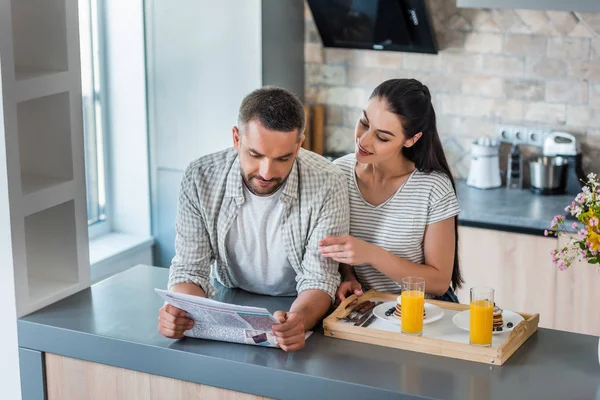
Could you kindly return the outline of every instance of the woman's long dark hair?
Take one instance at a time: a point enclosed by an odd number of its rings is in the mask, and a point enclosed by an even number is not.
[[[402,148],[403,155],[413,163],[419,171],[427,173],[438,172],[445,174],[450,180],[456,194],[456,187],[437,131],[435,111],[431,101],[431,96],[428,88],[420,82],[414,79],[392,79],[384,82],[374,89],[370,97],[384,99],[387,103],[388,109],[400,118],[404,131],[405,136],[408,140],[421,131],[423,136],[412,146]],[[455,217],[455,251],[451,285],[453,289],[460,288],[464,281],[462,277],[459,265],[458,244],[458,221]]]

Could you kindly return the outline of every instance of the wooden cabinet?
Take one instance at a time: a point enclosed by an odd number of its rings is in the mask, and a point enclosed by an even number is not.
[[[469,304],[469,289],[474,286],[487,286],[495,288],[495,302],[499,307],[516,311],[540,314],[540,327],[553,327],[555,318],[554,294],[556,290],[556,279],[557,271],[551,262],[550,251],[557,247],[557,239],[468,227],[459,227],[459,253],[465,285],[458,292],[461,303]]]
[[[140,399],[158,400],[163,399],[182,400],[186,399],[257,400],[268,400],[268,398],[170,378],[125,369],[46,353],[45,362],[47,393],[48,400],[111,399],[117,400]]]
[[[598,266],[582,262],[573,264],[565,271],[558,271],[555,298],[555,329],[591,334],[600,336],[600,275],[597,271]],[[557,245],[562,249],[567,239],[560,237]]]
[[[593,265],[582,263],[572,265],[567,271],[559,271],[552,262],[550,254],[551,250],[561,247],[565,239],[550,238],[467,227],[459,227],[459,246],[461,265],[465,283],[457,293],[461,303],[469,303],[469,289],[474,286],[489,286],[494,288],[496,304],[500,307],[519,312],[540,313],[540,327],[550,328],[595,335],[600,335],[600,276]]]

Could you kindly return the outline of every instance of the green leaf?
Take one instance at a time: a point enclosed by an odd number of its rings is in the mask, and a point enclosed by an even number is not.
[[[591,264],[599,264],[600,262],[598,259],[590,259],[589,262]]]
[[[583,242],[579,242],[579,247],[580,245],[581,250],[587,250],[587,248],[584,242],[582,241]]]

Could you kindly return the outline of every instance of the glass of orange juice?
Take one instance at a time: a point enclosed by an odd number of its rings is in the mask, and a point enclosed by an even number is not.
[[[490,347],[492,343],[493,313],[494,305],[494,289],[487,287],[474,287],[470,289],[470,344],[485,347]]]
[[[425,284],[425,280],[420,277],[406,277],[401,280],[401,329],[402,333],[418,336],[422,336],[423,326],[424,302]]]

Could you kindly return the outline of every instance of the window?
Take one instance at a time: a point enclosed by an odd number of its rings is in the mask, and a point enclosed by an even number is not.
[[[87,210],[90,238],[106,233],[110,230],[107,218],[107,184],[105,154],[105,142],[106,138],[103,100],[104,96],[103,85],[102,41],[101,30],[102,25],[101,10],[97,0],[79,0],[80,47],[82,88],[82,98],[85,156],[87,203]]]

